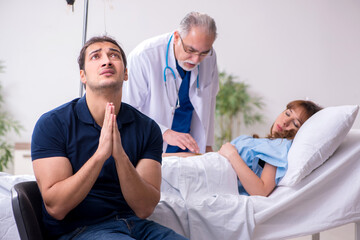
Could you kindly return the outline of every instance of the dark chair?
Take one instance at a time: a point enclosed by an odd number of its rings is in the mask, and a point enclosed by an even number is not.
[[[42,221],[42,198],[36,181],[30,181],[18,183],[13,187],[11,192],[12,198],[12,207],[16,224],[18,229],[21,240],[42,240],[46,238],[44,233],[44,229]]]

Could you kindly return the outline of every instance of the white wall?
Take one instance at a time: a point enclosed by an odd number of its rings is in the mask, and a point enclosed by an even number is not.
[[[219,34],[214,46],[217,52],[219,69],[237,76],[251,86],[251,91],[262,97],[266,105],[263,112],[266,116],[266,122],[244,132],[265,134],[274,119],[290,100],[309,98],[319,103],[324,107],[347,104],[360,104],[360,0],[196,0],[185,0],[181,1],[165,0],[150,1],[146,0],[121,1],[109,0],[89,0],[88,38],[92,36],[105,33],[116,38],[128,53],[143,39],[174,30],[187,12],[194,10],[208,13],[216,20]],[[14,0],[10,1],[0,0],[0,59],[6,66],[5,72],[0,74],[6,104],[4,106],[26,129],[18,136],[11,136],[11,141],[29,142],[34,125],[41,114],[79,95],[79,74],[77,59],[82,43],[83,17],[84,0],[76,0],[73,13],[64,0]],[[360,129],[360,120],[356,119],[354,127]]]

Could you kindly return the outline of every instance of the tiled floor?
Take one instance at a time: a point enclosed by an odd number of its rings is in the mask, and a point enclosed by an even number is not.
[[[355,224],[353,223],[346,225],[329,230],[325,231],[320,233],[320,240],[356,240],[355,237]],[[303,236],[305,237],[301,237],[290,239],[293,240],[312,240],[312,236]]]

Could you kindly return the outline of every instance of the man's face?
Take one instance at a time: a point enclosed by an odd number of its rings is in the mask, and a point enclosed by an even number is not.
[[[176,31],[174,34],[174,46],[175,56],[178,61],[179,65],[186,71],[190,71],[196,67],[207,55],[211,53],[212,49],[213,42],[215,41],[215,36],[209,35],[207,31],[200,27],[193,27],[189,32],[187,36],[181,38],[180,34]]]
[[[100,90],[109,88],[113,88],[116,90],[121,89],[123,81],[127,79],[127,71],[124,67],[123,60],[119,48],[115,45],[109,42],[99,42],[91,45],[86,49],[85,56],[85,61],[84,70],[80,70],[81,81],[85,84],[87,89],[94,90]]]

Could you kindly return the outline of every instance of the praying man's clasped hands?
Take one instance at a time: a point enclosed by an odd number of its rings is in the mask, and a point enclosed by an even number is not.
[[[103,124],[101,131],[97,152],[103,156],[107,159],[112,155],[115,159],[119,159],[124,154],[125,154],[124,150],[122,146],[121,138],[116,119],[114,103],[107,103],[105,111],[104,119]]]

